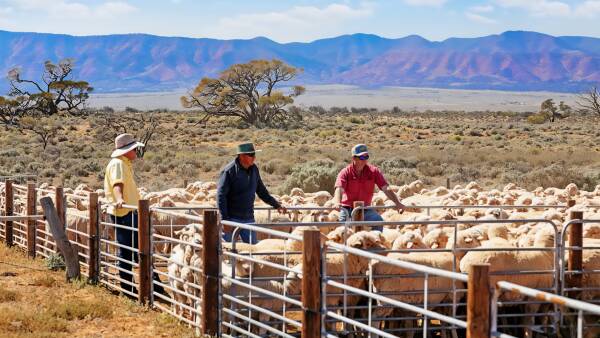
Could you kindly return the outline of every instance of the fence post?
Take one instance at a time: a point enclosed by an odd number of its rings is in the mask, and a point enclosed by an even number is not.
[[[58,187],[56,187],[55,192],[55,197],[56,209],[58,216],[59,220],[65,229],[66,227],[66,206],[64,192],[62,185]]]
[[[467,307],[467,338],[486,338],[490,337],[490,291],[489,268],[489,264],[482,264],[480,265],[474,265],[470,267],[468,276]]]
[[[569,209],[570,208],[576,205],[576,201],[572,199],[570,199],[567,201],[567,205]]]
[[[449,189],[450,189],[450,178],[446,178],[446,188]]]
[[[139,244],[138,248],[139,252],[139,280],[138,299],[140,303],[144,304],[151,299],[151,284],[152,280],[151,275],[151,262],[150,237],[151,235],[150,226],[149,200],[139,200],[138,205],[138,242]]]
[[[47,196],[40,199],[40,203],[49,226],[53,237],[59,252],[63,255],[67,268],[67,280],[80,279],[80,268],[76,245],[70,243],[67,237],[64,229],[64,225],[60,223],[59,217],[57,213],[51,198]]]
[[[203,266],[202,281],[202,296],[201,323],[202,329],[201,334],[211,336],[217,336],[219,324],[219,279],[220,261],[219,256],[220,234],[220,228],[218,222],[217,210],[205,210],[203,214],[202,247],[202,262]]]
[[[99,266],[98,267],[99,259],[99,235],[98,226],[99,216],[98,195],[95,191],[89,194],[89,215],[88,238],[88,264],[89,268],[88,273],[88,281],[95,284],[98,280]]]
[[[303,311],[302,316],[302,328],[301,337],[305,338],[320,337],[321,321],[321,316],[320,312],[321,304],[321,268],[322,270],[321,251],[322,251],[320,237],[321,235],[319,230],[303,230],[302,269],[302,295],[301,295]]]
[[[353,210],[358,209],[356,208],[360,209],[355,213],[354,219],[353,217],[352,221],[364,221],[364,209],[362,209],[365,205],[363,201],[355,201],[353,205]],[[355,228],[356,233],[357,232],[363,230],[364,230],[362,225]]]
[[[36,255],[36,219],[27,219],[27,243],[28,255],[34,259]],[[32,182],[27,182],[27,216],[32,216],[36,215],[36,184]]]
[[[581,272],[583,270],[582,261],[582,249],[580,249],[583,245],[583,223],[578,222],[570,224],[569,235],[569,247],[571,247],[568,260],[568,270],[571,271],[569,275],[566,279],[568,289],[569,288],[575,288],[580,289],[582,285],[582,278],[583,276]],[[583,219],[583,211],[571,211],[570,216],[570,220]],[[575,290],[568,293],[569,297],[577,299],[581,291]],[[580,247],[577,249],[573,249],[573,247]]]
[[[11,180],[5,180],[5,216],[13,216],[13,198],[14,200],[13,191],[13,186]],[[10,247],[13,245],[13,221],[5,221],[5,237],[6,245]]]

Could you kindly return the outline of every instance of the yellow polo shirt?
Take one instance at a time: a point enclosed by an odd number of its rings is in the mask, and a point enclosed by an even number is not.
[[[108,164],[105,171],[104,185],[105,195],[109,203],[116,203],[116,198],[114,192],[114,184],[123,183],[123,199],[125,204],[137,206],[140,198],[138,190],[134,178],[132,164],[130,160],[123,156],[111,159],[111,160]],[[107,211],[110,214],[119,217],[126,215],[131,209],[120,208],[116,210],[114,207],[109,207]]]

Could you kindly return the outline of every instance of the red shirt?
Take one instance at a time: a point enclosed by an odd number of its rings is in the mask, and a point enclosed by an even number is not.
[[[335,185],[337,187],[342,187],[344,190],[342,197],[341,205],[353,208],[354,201],[363,201],[367,207],[371,205],[371,201],[374,193],[375,184],[381,189],[388,184],[379,168],[373,165],[367,163],[364,168],[360,176],[357,173],[353,164],[349,164],[348,166],[341,170],[337,177]]]

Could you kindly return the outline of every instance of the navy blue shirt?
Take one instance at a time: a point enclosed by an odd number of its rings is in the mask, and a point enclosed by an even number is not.
[[[217,190],[217,204],[223,220],[229,220],[233,218],[247,220],[254,219],[254,208],[255,195],[258,195],[261,200],[275,208],[279,208],[280,204],[269,193],[263,183],[259,173],[258,167],[254,165],[246,169],[239,163],[239,159],[237,158],[225,167],[220,174]]]

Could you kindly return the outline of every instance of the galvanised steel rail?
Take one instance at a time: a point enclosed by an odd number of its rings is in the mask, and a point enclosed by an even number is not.
[[[243,228],[245,225],[247,230],[253,230],[247,228],[253,226],[258,227],[252,231],[261,232],[270,232],[270,235],[275,236],[280,236],[284,234],[291,237],[293,235],[282,232],[272,232],[267,227],[271,227],[276,228],[280,226],[290,225],[295,226],[302,225],[304,226],[312,224],[308,223],[300,223],[288,222],[290,223],[267,224],[243,225],[239,225],[238,228]],[[439,224],[453,226],[455,227],[455,234],[456,232],[456,223],[466,224],[470,223],[477,224],[484,223],[484,221],[478,220],[471,221],[455,220],[451,220],[449,221],[424,221],[402,222],[391,222],[386,225],[400,225],[400,226],[412,224]],[[464,209],[473,208],[478,208],[482,209],[491,208],[501,208],[499,209],[508,208],[533,208],[556,207],[562,208],[566,206],[538,206],[534,205],[520,206],[499,206],[496,205],[492,206],[430,206],[434,208],[453,209],[460,208]],[[548,250],[554,250],[558,248],[573,250],[582,249],[588,249],[588,247],[568,247],[565,245],[561,245],[563,241],[559,241],[560,244],[555,244],[555,248],[523,248],[519,249],[511,248],[496,248],[493,250],[508,251],[514,251],[519,250],[526,251],[537,250],[541,251]],[[386,222],[358,222],[354,223],[348,222],[340,223],[342,222],[329,222],[327,223],[321,223],[313,224],[311,225],[321,226],[344,225],[352,227],[357,224],[363,226],[367,225],[372,226],[377,226],[384,225]],[[329,285],[333,285],[341,289],[345,288],[354,291],[359,291],[359,293],[372,293],[372,290],[368,290],[359,289],[355,290],[351,289],[352,287],[338,281],[339,280],[338,276],[330,276],[326,281]],[[370,326],[373,322],[379,319],[371,317],[366,320],[359,318],[349,318],[345,316],[342,316],[347,322],[357,326],[357,327],[362,329],[366,325]],[[252,296],[250,299],[250,302],[243,300],[244,298],[239,297],[231,298],[231,295],[227,301],[239,303],[237,304],[243,306],[242,302],[244,302],[249,311],[261,312],[261,309],[255,305],[251,303]],[[535,220],[531,220],[507,220],[485,221],[485,223],[524,223],[532,221],[551,223],[541,219]],[[476,251],[484,251],[485,248],[471,249],[470,251],[469,249],[457,248],[456,247],[452,249],[443,249],[444,252]],[[247,256],[247,261],[251,263],[262,264],[269,262],[257,257],[251,257]],[[228,254],[230,258],[241,260],[244,255],[233,253],[225,253],[225,252],[220,255],[222,257]],[[249,284],[246,282],[248,278],[237,279],[226,277],[237,282],[239,287],[243,286],[240,284]],[[442,290],[438,290],[428,289],[424,285],[423,292],[428,292],[431,294],[438,292],[442,292]],[[565,260],[561,260],[560,264],[558,264],[558,270],[561,271],[560,276],[564,276],[564,269],[562,265]],[[290,273],[291,272],[295,272],[298,274],[299,271],[296,269],[288,268],[286,269],[282,269],[282,272]],[[273,316],[271,317],[281,322],[285,318],[271,311],[271,314],[275,314],[280,317]],[[184,321],[189,323],[193,325],[199,325],[194,321],[186,319],[181,319]],[[80,231],[74,230],[73,233],[77,235],[83,236],[87,235]],[[553,272],[549,270],[547,271],[532,271],[526,273],[546,273]],[[424,206],[417,206],[409,205],[408,208],[414,209],[419,208],[423,210]],[[173,213],[171,216],[178,217],[184,217],[189,215]],[[383,276],[378,276],[371,273],[369,275],[370,279],[376,278],[380,278]],[[250,336],[255,336],[250,331],[244,330],[238,327],[236,331],[240,332],[240,330],[250,333]],[[247,316],[243,315],[242,316],[247,318],[249,322],[250,320],[257,321],[250,315]],[[200,217],[194,219],[195,222],[202,223],[203,219]],[[118,257],[112,255],[111,258],[115,261],[119,261]],[[260,293],[257,287],[253,285],[255,293]],[[566,231],[561,232],[560,230],[557,230],[560,235],[564,236]],[[275,263],[271,263],[270,267],[274,268],[278,267]],[[429,304],[432,308],[436,307],[441,304]],[[224,328],[232,325],[229,323],[223,323]],[[41,217],[40,219],[36,219],[36,222],[43,224]],[[191,309],[186,309],[191,311],[197,309],[196,306],[192,306]],[[312,207],[308,207],[303,210],[316,210]],[[465,289],[456,289],[455,292],[463,292]],[[264,298],[264,296],[254,296],[254,298],[259,299]],[[284,322],[288,325],[295,326],[289,321]],[[389,334],[393,332],[404,332],[402,331],[385,331]],[[168,240],[165,238],[156,237],[156,239],[161,240]],[[323,207],[322,210],[331,210],[334,208],[327,208]],[[159,212],[158,208],[154,208],[152,212]],[[449,323],[451,324],[450,328],[456,326],[456,323]],[[340,316],[339,314],[328,311],[332,314],[336,316]],[[263,313],[270,310],[262,308]],[[345,278],[349,279],[354,278],[353,276],[348,276]],[[329,316],[335,320],[341,320],[338,318],[334,318],[333,316]],[[423,326],[427,326],[427,321],[423,322]],[[126,206],[133,209],[138,207],[132,206]],[[115,229],[114,224],[110,224],[113,230]],[[461,320],[457,318],[464,318],[461,316],[456,316],[457,320]],[[406,252],[403,250],[398,250],[395,252]],[[202,270],[197,270],[193,272],[199,273]],[[163,273],[161,277],[169,276]],[[167,301],[163,298],[169,298],[163,296],[162,301]],[[174,240],[174,244],[182,244],[175,241]],[[259,321],[260,323],[264,324],[267,322]],[[17,190],[22,190],[18,185]],[[118,271],[118,266],[113,267]],[[160,304],[160,299],[155,303]],[[594,222],[600,223],[600,219]],[[377,255],[377,258],[381,258],[381,255]],[[134,267],[137,264],[133,262],[128,263],[133,263]],[[563,278],[557,278],[557,280],[563,280]],[[158,293],[156,294],[157,298],[160,298]],[[255,326],[261,326],[254,322]],[[378,253],[370,253],[369,254],[375,255]],[[295,241],[299,239],[296,235]],[[424,318],[432,316],[425,315]],[[594,249],[600,249],[600,248],[591,247]],[[41,228],[37,231],[41,233]],[[507,304],[510,302],[505,302],[502,304]],[[175,291],[171,290],[173,293],[177,293]],[[167,208],[165,211],[170,212]],[[569,225],[566,225],[565,228],[566,229]],[[330,309],[334,309],[334,307],[330,307]],[[360,307],[356,307],[357,309],[361,309]],[[198,208],[201,209],[208,209],[206,208]],[[194,300],[193,295],[189,295],[193,298]],[[381,296],[388,297],[383,295],[377,295]],[[368,306],[363,306],[364,309]],[[49,190],[50,194],[53,192]],[[330,245],[330,249],[336,249],[332,248]],[[163,285],[168,286],[167,283]],[[456,305],[465,304],[463,303],[458,304]],[[445,306],[444,303],[440,305]],[[329,337],[333,335],[328,334]],[[76,198],[82,198],[81,196]],[[575,221],[571,221],[572,224]],[[155,247],[152,244],[151,247]],[[412,250],[413,253],[416,250]],[[286,253],[290,255],[290,252]],[[281,265],[280,267],[286,267]],[[251,279],[249,283],[252,283]],[[291,297],[290,300],[294,300]],[[196,298],[195,301],[199,301]],[[184,208],[185,210],[189,208]],[[556,231],[556,227],[554,226],[554,227]],[[234,301],[232,299],[237,299]],[[239,314],[241,312],[236,312]],[[363,296],[366,294],[362,294]],[[259,208],[256,209],[260,210]]]
[[[583,312],[594,314],[600,316],[600,306],[592,304],[550,293],[526,287],[516,284],[504,281],[498,281],[496,284],[496,291],[494,294],[494,302],[491,304],[497,304],[497,299],[499,294],[498,290],[504,290],[521,294],[542,301],[551,303],[558,306],[571,308],[577,310],[577,338],[583,338],[584,319]],[[497,316],[492,319],[492,332],[497,332]],[[491,312],[495,315],[497,314],[497,307],[496,310]]]
[[[435,221],[385,222],[355,222],[361,225],[370,225],[374,226],[388,223],[395,224],[395,223],[404,225],[425,223],[430,224],[437,224],[441,223],[448,225],[456,226],[456,223],[471,223],[475,224],[488,223],[517,223],[540,222],[548,224],[554,229],[556,234],[557,229],[556,225],[551,221],[543,219],[527,219],[523,220],[487,220],[463,221],[459,220],[441,221]],[[436,250],[440,252],[493,251],[555,251],[554,258],[558,257],[557,248],[557,236],[555,236],[555,243],[554,247],[546,248],[539,248],[533,247],[529,248],[476,248],[474,249],[460,248]],[[263,224],[253,224],[254,226],[269,227],[277,228],[281,226],[292,225],[314,226],[323,227],[321,226],[346,225],[352,227],[352,223],[333,222],[317,223],[305,223],[283,222],[285,223]],[[549,273],[554,275],[555,289],[558,285],[558,278],[557,267],[553,270],[545,270],[524,272],[522,271],[508,271],[498,272],[499,275],[511,275],[538,274]],[[397,252],[418,251],[420,250],[389,250],[388,252]],[[251,225],[241,225],[240,228],[252,230]],[[454,293],[465,291],[456,289]],[[257,263],[261,261],[256,259],[252,259]],[[422,250],[433,252],[434,250]],[[513,304],[520,304],[518,301]],[[555,267],[559,266],[555,262]],[[227,224],[232,226],[235,224]],[[256,229],[257,233],[260,230]],[[386,278],[391,278],[391,275]]]

